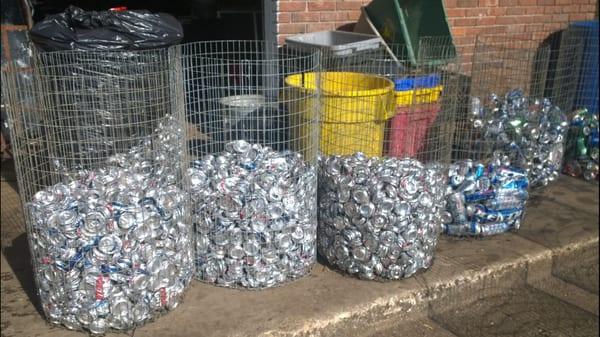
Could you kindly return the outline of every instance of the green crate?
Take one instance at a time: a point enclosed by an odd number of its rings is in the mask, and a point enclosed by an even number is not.
[[[406,50],[401,52],[408,57],[413,64],[425,62],[431,64],[442,64],[456,57],[456,50],[454,46],[450,29],[442,0],[374,0],[365,7],[365,11],[375,27],[386,42],[405,46]],[[445,51],[436,57],[435,53],[436,47],[441,48],[440,46],[434,46],[429,51],[430,55],[419,54],[423,37],[431,40],[433,44],[445,41]]]

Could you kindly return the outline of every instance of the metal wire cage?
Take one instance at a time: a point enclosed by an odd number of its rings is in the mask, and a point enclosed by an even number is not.
[[[318,87],[301,89],[294,85],[307,79],[301,74],[319,72],[319,56],[318,52],[303,54],[258,41],[220,41],[183,44],[179,49],[184,69],[187,117],[194,126],[189,128],[190,150],[193,159],[187,174],[195,226],[197,279],[222,286],[257,289],[274,286],[300,277],[308,273],[316,258],[316,158],[318,142]]]
[[[575,34],[565,32],[561,35],[553,35],[544,40],[539,37],[539,32],[508,35],[479,35],[476,40],[469,93],[459,105],[460,110],[454,144],[453,159],[458,160],[470,159],[480,162],[518,166],[526,170],[532,187],[544,186],[557,178],[560,171],[567,126],[565,115],[572,109],[576,78],[572,75],[578,73],[578,66],[581,55],[581,39]]]
[[[134,52],[66,52],[36,53],[32,59],[31,81],[22,81],[17,65],[9,65],[2,71],[2,89],[6,96],[18,182],[32,257],[33,270],[42,309],[50,322],[100,335],[110,329],[128,330],[140,325],[166,311],[176,307],[193,274],[192,246],[187,205],[182,188],[183,169],[181,165],[187,158],[184,139],[183,98],[170,85],[181,81],[181,68],[172,50],[163,49]]]
[[[570,126],[565,151],[564,173],[572,176],[581,177],[589,181],[598,180],[600,150],[598,113],[599,115],[599,68],[598,64],[599,54],[599,26],[598,21],[574,22],[568,29],[569,33],[580,36],[583,41],[583,49],[579,71],[576,75],[577,85],[574,95],[573,110],[569,115]]]
[[[357,53],[344,57],[323,56],[324,71],[321,76],[321,132],[320,149],[322,157],[319,174],[319,252],[330,264],[347,273],[366,279],[397,279],[411,276],[418,270],[428,268],[431,264],[441,225],[441,218],[445,203],[443,197],[446,185],[444,165],[449,163],[459,79],[458,64],[450,38],[421,38],[417,66],[403,53],[406,49],[396,45],[389,46],[392,54],[385,48]]]

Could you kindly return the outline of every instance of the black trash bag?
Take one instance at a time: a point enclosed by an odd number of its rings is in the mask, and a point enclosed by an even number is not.
[[[146,10],[126,11],[87,11],[71,5],[65,12],[49,16],[34,26],[30,32],[31,38],[37,47],[43,51],[74,50],[114,51],[121,50],[140,50],[166,47],[179,43],[183,38],[183,29],[179,21],[171,15],[164,13],[153,14]]]
[[[182,25],[169,14],[153,14],[147,11],[101,12],[87,12],[71,5],[64,13],[50,16],[36,25],[31,32],[32,41],[41,52],[34,55],[41,92],[49,98],[45,100],[45,124],[58,131],[44,136],[51,145],[51,155],[56,170],[92,169],[102,165],[109,156],[127,151],[132,147],[139,146],[145,137],[151,134],[174,106],[172,81],[175,57],[168,47],[177,43],[183,38]]]

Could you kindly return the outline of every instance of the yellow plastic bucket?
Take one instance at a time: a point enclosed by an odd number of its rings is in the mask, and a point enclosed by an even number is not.
[[[292,90],[291,95],[296,91],[314,91],[320,84],[321,96],[319,101],[315,102],[315,97],[303,100],[287,100],[294,102],[287,105],[295,121],[297,137],[301,139],[308,139],[310,130],[307,126],[320,121],[320,151],[326,155],[344,155],[362,152],[369,156],[381,156],[383,152],[385,125],[386,121],[395,115],[394,86],[393,82],[383,77],[363,73],[345,72],[325,72],[323,73],[309,73],[289,75],[285,80],[286,85]],[[320,110],[320,116],[317,115]]]

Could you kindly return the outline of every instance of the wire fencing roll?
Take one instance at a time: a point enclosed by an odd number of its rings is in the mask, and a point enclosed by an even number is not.
[[[509,164],[525,169],[533,187],[545,186],[557,178],[561,167],[567,128],[566,115],[572,108],[576,79],[572,74],[577,73],[581,52],[581,39],[575,34],[566,32],[559,36],[554,36],[540,42],[535,33],[524,33],[512,35],[482,35],[477,37],[470,88],[469,102],[465,102],[466,110],[460,119],[453,156],[457,159],[471,159],[484,162],[495,160],[497,164]]]
[[[192,160],[186,176],[190,194],[195,228],[197,279],[222,286],[253,289],[271,287],[306,275],[316,259],[316,195],[317,183],[316,160],[318,141],[318,114],[315,107],[318,102],[318,91],[313,88],[302,90],[290,85],[290,81],[305,80],[300,74],[319,71],[319,53],[304,54],[259,41],[217,41],[183,44],[179,50],[184,70],[184,83],[187,117],[192,125],[188,130],[190,153]]]
[[[32,81],[23,81],[16,66],[12,64],[2,71],[2,87],[7,99],[17,174],[38,293],[46,317],[50,322],[100,335],[110,329],[125,330],[132,329],[177,306],[193,274],[192,243],[186,199],[182,189],[183,169],[181,164],[186,161],[183,100],[169,83],[181,81],[181,66],[172,50],[163,49],[134,52],[66,52],[36,53],[32,59]]]
[[[471,80],[468,95],[459,105],[460,110],[454,142],[453,157],[455,163],[450,168],[450,193],[447,197],[449,216],[443,230],[450,235],[467,236],[488,236],[519,228],[524,214],[530,188],[542,187],[555,180],[560,172],[567,129],[566,113],[572,108],[578,62],[581,56],[581,40],[578,35],[565,32],[540,39],[537,31],[510,35],[479,35],[476,40]]]
[[[329,264],[344,272],[361,278],[383,280],[409,277],[419,270],[428,268],[432,263],[445,204],[443,197],[446,186],[445,164],[449,164],[458,84],[458,64],[455,57],[448,54],[453,50],[449,39],[423,38],[417,67],[406,54],[404,46],[390,46],[393,55],[383,48],[358,52],[344,56],[336,56],[323,52],[323,72],[319,74],[304,73],[304,87],[310,87],[316,81],[321,90],[319,107],[320,111],[319,222],[318,246],[319,252]]]

